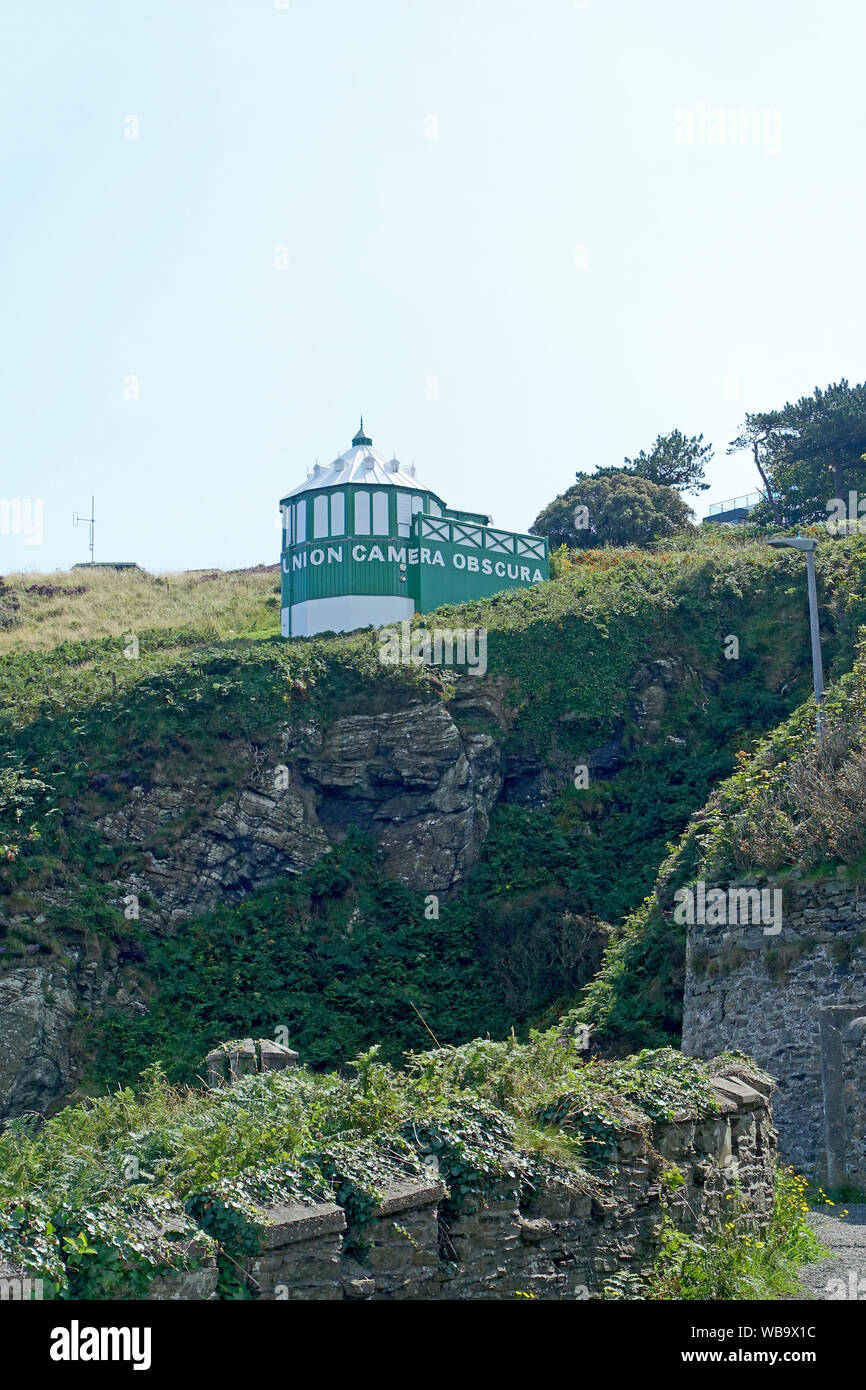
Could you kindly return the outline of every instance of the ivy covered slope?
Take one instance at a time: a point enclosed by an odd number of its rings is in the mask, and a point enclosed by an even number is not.
[[[384,1189],[396,1181],[424,1176],[433,1157],[448,1193],[446,1210],[456,1213],[510,1175],[517,1199],[553,1172],[579,1193],[604,1191],[607,1165],[620,1132],[648,1134],[656,1121],[713,1115],[719,1106],[707,1081],[713,1067],[669,1050],[632,1057],[621,1063],[588,1063],[553,1029],[525,1044],[482,1041],[410,1056],[401,1072],[380,1063],[375,1048],[355,1059],[345,1076],[299,1069],[259,1074],[214,1091],[172,1088],[154,1067],[140,1088],[65,1109],[34,1131],[28,1118],[17,1119],[0,1137],[0,1257],[43,1278],[45,1297],[140,1298],[160,1271],[188,1268],[194,1233],[217,1245],[222,1298],[249,1296],[237,1263],[260,1248],[260,1207],[316,1198],[343,1205],[358,1252]]]
[[[662,865],[653,891],[611,936],[600,972],[569,1019],[593,1024],[600,1039],[620,1050],[667,1038],[680,1022],[685,954],[685,928],[672,919],[676,890],[699,880],[720,885],[767,877],[782,886],[786,878],[818,880],[839,875],[861,881],[866,871],[866,629],[862,629],[853,668],[828,686],[823,745],[817,745],[815,701],[811,698],[748,752],[739,751],[736,770],[695,814]]]
[[[281,1024],[306,1062],[334,1066],[383,1038],[390,1059],[431,1040],[452,1044],[481,1033],[501,1037],[571,999],[596,969],[606,929],[640,906],[671,843],[743,751],[805,699],[809,685],[804,584],[801,569],[754,538],[699,536],[659,555],[608,550],[556,557],[558,579],[427,617],[428,626],[487,628],[487,675],[380,664],[375,634],[282,642],[267,607],[273,576],[243,601],[250,626],[239,636],[237,607],[215,580],[207,618],[185,597],[190,625],[141,627],[129,632],[39,648],[23,604],[10,609],[0,676],[0,889],[0,994],[22,1004],[0,1060],[9,1076],[26,1076],[6,1114],[49,1108],[63,1096],[132,1080],[144,1064],[160,1059],[173,1080],[190,1080],[202,1055],[221,1037],[272,1033]],[[444,728],[441,810],[415,817],[454,850],[435,917],[416,859],[395,853],[422,748],[406,729]],[[864,610],[866,545],[855,538],[821,545],[818,566],[828,667],[845,669]],[[650,953],[642,963],[643,1017],[648,1037],[674,1036],[678,1020],[669,982],[677,962]],[[280,861],[284,824],[255,820],[265,779],[286,759],[301,780],[292,808],[295,859]],[[354,749],[359,718],[393,741],[380,786],[340,786],[363,780],[367,752]],[[251,854],[229,883],[213,828],[228,820]],[[451,788],[475,786],[470,810],[449,816]],[[141,913],[124,915],[132,884]],[[589,768],[589,786],[574,786],[578,766]],[[188,874],[190,845],[204,856]],[[73,587],[74,576],[53,576],[54,586]],[[611,958],[599,989],[611,992]]]

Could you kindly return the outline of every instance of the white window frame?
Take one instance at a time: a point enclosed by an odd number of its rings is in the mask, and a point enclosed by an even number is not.
[[[354,495],[354,535],[371,535],[370,516],[370,493],[357,491]]]
[[[329,534],[329,499],[327,493],[321,493],[314,496],[313,517],[313,539],[327,538]]]
[[[386,490],[377,490],[372,493],[372,534],[379,535],[390,535],[389,504],[389,496]]]
[[[396,497],[397,531],[400,536],[409,537],[411,533],[412,512],[411,497],[410,493],[398,491]]]

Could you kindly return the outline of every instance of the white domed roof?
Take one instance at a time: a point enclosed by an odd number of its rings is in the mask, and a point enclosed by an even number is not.
[[[283,501],[318,489],[351,484],[400,487],[410,490],[432,492],[416,478],[414,466],[402,464],[395,458],[388,460],[372,448],[372,441],[364,435],[362,419],[360,429],[348,451],[326,466],[317,465],[305,481],[287,494]]]

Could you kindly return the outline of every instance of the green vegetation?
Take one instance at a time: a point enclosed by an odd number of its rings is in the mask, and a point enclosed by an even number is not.
[[[677,1229],[669,1216],[664,1225],[661,1253],[641,1295],[654,1300],[770,1300],[799,1291],[798,1268],[828,1255],[807,1224],[806,1180],[789,1167],[776,1169],[774,1212],[768,1229],[759,1235],[745,1233],[738,1223],[738,1198],[732,1194],[730,1216],[697,1238]]]
[[[865,633],[853,671],[842,677],[827,693],[824,743],[820,747],[815,739],[814,705],[804,706],[763,741],[752,759],[742,757],[737,772],[717,791],[697,832],[701,854],[700,867],[710,875],[734,875],[748,868],[769,873],[782,871],[827,872],[842,868],[860,870],[866,853],[866,824],[863,813],[866,791],[866,639]]]
[[[80,569],[63,574],[9,574],[0,585],[0,652],[46,650],[63,643],[125,637],[128,633],[206,626],[213,637],[243,636],[255,631],[267,636],[279,632],[279,573],[277,565],[233,572],[197,571],[154,576],[142,570]]]
[[[674,535],[690,525],[691,510],[673,488],[660,485],[632,471],[607,469],[588,475],[577,474],[578,480],[540,512],[530,528],[531,533],[547,536],[552,547],[563,544],[583,548],[602,546],[644,546],[658,539]]]
[[[28,1120],[15,1121],[0,1138],[0,1253],[14,1258],[24,1246],[33,1271],[48,1280],[52,1290],[68,1297],[136,1297],[160,1270],[186,1267],[185,1246],[194,1227],[201,1224],[220,1250],[223,1297],[244,1296],[233,1261],[259,1247],[258,1205],[319,1197],[337,1201],[345,1208],[352,1241],[359,1250],[384,1188],[397,1179],[422,1175],[433,1157],[448,1191],[446,1212],[454,1212],[511,1178],[516,1202],[529,1195],[539,1178],[553,1173],[579,1193],[603,1187],[610,1137],[623,1130],[648,1132],[655,1121],[716,1113],[708,1066],[671,1051],[641,1054],[616,1064],[584,1062],[556,1029],[521,1046],[513,1037],[499,1043],[484,1041],[409,1056],[401,1072],[379,1062],[375,1048],[355,1059],[349,1077],[298,1070],[250,1076],[215,1092],[171,1087],[157,1067],[149,1071],[139,1092],[128,1089],[62,1111],[33,1132]]]
[[[600,973],[588,988],[574,1018],[594,1025],[612,1046],[656,1045],[676,1034],[680,1020],[685,959],[685,931],[672,920],[674,890],[699,879],[713,883],[733,882],[757,873],[783,880],[786,875],[820,877],[841,873],[861,877],[866,857],[866,744],[866,635],[851,670],[827,690],[825,743],[817,746],[814,702],[805,704],[761,741],[752,755],[740,751],[737,771],[720,785],[692,819],[659,871],[654,891],[612,936]],[[767,967],[779,980],[810,946],[791,944],[767,951]],[[853,945],[845,941],[834,948],[841,964]]]
[[[19,918],[3,935],[0,969],[34,951],[65,957],[72,942],[83,943],[90,958],[127,961],[152,1007],[147,1019],[78,1019],[76,1048],[91,1063],[88,1088],[129,1080],[146,1063],[161,1057],[173,1078],[184,1078],[215,1037],[286,1024],[306,1058],[330,1066],[385,1037],[392,1057],[426,1037],[414,1004],[440,1041],[455,1042],[479,1032],[496,1037],[562,1010],[578,989],[588,918],[618,923],[602,969],[580,1009],[612,1047],[663,1045],[678,1037],[683,936],[646,897],[669,847],[755,738],[784,719],[808,693],[807,628],[801,569],[754,538],[698,535],[660,553],[595,551],[559,556],[555,582],[440,611],[435,620],[451,626],[486,625],[490,676],[504,691],[503,757],[510,767],[546,775],[558,787],[544,807],[496,805],[481,861],[433,922],[422,919],[420,897],[384,880],[359,840],[344,847],[352,884],[333,881],[342,859],[194,922],[182,923],[172,940],[149,936],[112,905],[108,885],[140,867],[144,852],[164,852],[163,843],[111,846],[93,828],[99,817],[123,805],[133,785],[146,786],[168,764],[194,775],[202,793],[181,828],[243,780],[251,749],[265,747],[286,721],[400,707],[408,698],[451,700],[451,674],[379,664],[374,634],[300,640],[217,638],[209,628],[139,631],[137,659],[124,656],[124,640],[108,637],[6,655],[0,667],[0,907]],[[845,669],[864,609],[866,540],[854,537],[819,547],[818,570],[828,668]],[[613,762],[585,788],[572,787],[573,768],[607,747]],[[677,872],[697,869],[703,815],[677,852]],[[636,702],[651,685],[657,702],[642,720]],[[724,660],[725,637],[738,635],[739,660]]]
[[[703,434],[692,437],[685,436],[681,431],[675,429],[666,435],[658,435],[648,455],[643,449],[635,459],[624,459],[625,470],[647,479],[656,484],[690,492],[708,490],[709,486],[704,479],[704,470],[713,457],[712,445],[703,443]]]
[[[751,449],[766,497],[754,514],[754,520],[803,524],[837,519],[838,510],[827,505],[836,499],[846,520],[840,533],[845,534],[849,520],[853,529],[860,529],[857,493],[866,494],[866,384],[852,386],[844,379],[776,410],[747,414],[741,433],[729,446],[728,453]],[[853,515],[849,517],[849,492],[855,492]]]
[[[204,1055],[217,1039],[250,1033],[270,1036],[281,1025],[308,1064],[338,1066],[374,1039],[382,1039],[382,1057],[397,1062],[404,1050],[425,1045],[431,1034],[441,1043],[457,1042],[479,1033],[502,1037],[581,985],[599,954],[586,954],[595,937],[595,926],[571,914],[568,905],[578,894],[560,877],[560,867],[538,824],[531,823],[522,842],[524,883],[501,882],[502,825],[493,830],[471,885],[441,906],[438,922],[425,919],[423,895],[382,877],[372,841],[356,831],[305,874],[250,895],[239,907],[216,910],[181,922],[171,938],[136,932],[141,959],[136,968],[150,983],[149,1011],[142,1017],[114,1011],[86,1025],[84,1047],[92,1060],[87,1077],[88,1089],[99,1091],[114,1083],[131,1083],[148,1062],[161,1060],[171,1080],[193,1081]]]

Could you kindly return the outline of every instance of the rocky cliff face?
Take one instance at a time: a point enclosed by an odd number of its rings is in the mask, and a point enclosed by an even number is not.
[[[300,874],[345,837],[348,826],[357,824],[375,837],[382,853],[384,872],[423,893],[447,893],[467,875],[487,835],[489,811],[502,791],[501,737],[509,719],[502,686],[491,680],[483,692],[475,679],[464,682],[451,702],[407,701],[403,708],[342,714],[330,719],[302,718],[276,729],[268,745],[227,742],[221,758],[234,772],[215,789],[193,755],[177,755],[156,765],[149,786],[134,785],[121,805],[94,820],[95,827],[109,843],[139,849],[139,866],[111,885],[115,905],[156,931],[169,932],[182,917],[236,902],[284,874]],[[83,1013],[98,1017],[108,1007],[139,1012],[147,1008],[136,972],[121,958],[108,959],[86,942],[69,946],[63,958],[36,955],[0,973],[0,1120],[29,1111],[44,1112],[70,1091],[76,1078],[75,1025]],[[42,902],[62,907],[66,894],[46,888]]]
[[[147,904],[140,916],[165,930],[181,917],[238,900],[282,874],[303,872],[345,835],[348,825],[358,825],[374,835],[382,852],[385,873],[423,892],[445,893],[465,877],[486,837],[489,813],[502,785],[500,745],[492,732],[462,733],[447,704],[417,702],[392,711],[343,715],[326,724],[312,718],[281,727],[268,747],[236,747],[237,783],[210,803],[204,798],[201,774],[183,758],[164,764],[149,789],[136,785],[125,805],[101,818],[96,825],[110,842],[146,848],[144,869],[115,884],[119,905],[131,895]],[[166,846],[163,853],[146,850],[162,838]]]
[[[37,959],[0,974],[0,1121],[31,1112],[44,1113],[71,1087],[76,1074],[75,1023],[81,1013],[101,1014],[107,1003],[130,1012],[145,1012],[146,1003],[134,975],[117,959],[107,962],[89,956],[85,947],[69,946],[69,954],[62,960],[51,958]]]
[[[0,1119],[33,1111],[42,1112],[64,1088],[70,1073],[69,1040],[77,1005],[77,995],[68,971],[63,966],[33,962],[0,974],[0,1016],[4,1020],[0,1039]]]
[[[423,893],[447,894],[467,878],[487,836],[490,811],[499,798],[538,807],[571,782],[574,756],[552,747],[542,759],[534,749],[505,756],[503,744],[516,714],[514,682],[501,677],[462,676],[448,701],[391,693],[388,706],[314,714],[307,705],[256,745],[228,733],[219,740],[221,772],[216,778],[192,746],[156,761],[139,784],[114,790],[123,799],[105,803],[89,821],[109,844],[131,850],[130,865],[110,886],[114,905],[155,932],[171,934],[182,918],[239,901],[285,874],[301,874],[342,840],[353,824],[373,835],[381,850],[383,873]],[[106,1008],[146,1011],[145,982],[128,960],[87,938],[82,945],[64,938],[62,956],[41,954],[13,963],[0,976],[0,1120],[30,1110],[45,1111],[73,1089],[77,1073],[76,1022],[87,1015],[98,1018]],[[585,756],[595,778],[615,771],[625,755],[616,739]],[[38,890],[39,913],[67,905],[68,890],[45,885]],[[647,703],[640,681],[635,688],[635,718],[640,728]],[[46,919],[20,912],[0,919],[7,926]],[[657,704],[664,704],[674,676],[665,670]]]

